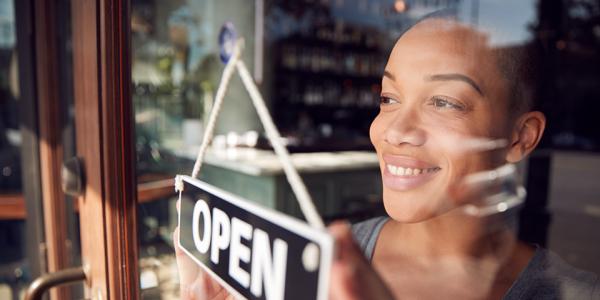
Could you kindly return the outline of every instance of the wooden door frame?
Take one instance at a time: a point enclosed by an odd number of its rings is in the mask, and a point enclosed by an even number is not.
[[[63,161],[63,143],[62,139],[63,115],[66,107],[65,103],[66,99],[60,99],[60,80],[70,80],[66,78],[61,78],[58,39],[58,18],[57,20],[58,5],[57,1],[34,0],[33,9],[33,23],[35,43],[36,83],[39,129],[39,139],[40,171],[44,220],[46,258],[47,264],[47,272],[51,273],[71,267],[68,242],[69,238],[67,228],[68,214],[65,195],[61,188],[61,168]],[[51,299],[71,299],[70,290],[65,287],[50,289]]]
[[[86,294],[95,297],[100,296],[104,299],[137,299],[139,295],[139,283],[137,254],[136,213],[135,155],[134,117],[130,89],[131,82],[130,69],[130,5],[128,0],[72,0],[72,25],[74,80],[75,122],[77,153],[83,160],[85,173],[85,193],[78,200],[80,214],[82,258],[87,277]]]
[[[62,160],[61,122],[60,118],[62,109],[58,86],[60,71],[58,66],[57,27],[55,15],[57,7],[55,1],[25,0],[15,2],[19,75],[21,132],[23,141],[21,148],[21,162],[23,173],[23,195],[14,197],[14,208],[19,210],[19,217],[26,218],[26,252],[31,278],[36,278],[48,272],[53,272],[69,267],[69,250],[67,244],[68,237],[66,224],[67,214],[64,195],[61,190],[60,171]],[[51,289],[51,299],[65,299],[70,298],[69,288]]]

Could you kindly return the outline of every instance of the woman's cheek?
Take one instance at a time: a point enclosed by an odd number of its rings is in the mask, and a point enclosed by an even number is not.
[[[384,136],[387,120],[387,116],[381,111],[374,119],[370,127],[369,134],[371,142],[378,151],[380,144],[384,141]]]

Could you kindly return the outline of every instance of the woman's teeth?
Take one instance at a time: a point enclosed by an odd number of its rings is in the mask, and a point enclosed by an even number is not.
[[[435,167],[423,169],[415,168],[406,168],[387,164],[387,168],[389,172],[393,175],[398,176],[417,176],[417,175],[429,173],[437,171],[441,168]]]

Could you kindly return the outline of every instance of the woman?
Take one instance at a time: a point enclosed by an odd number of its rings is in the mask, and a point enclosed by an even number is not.
[[[519,52],[494,49],[489,43],[488,36],[454,20],[432,17],[417,23],[397,41],[390,55],[382,80],[381,109],[371,126],[370,137],[378,155],[383,182],[383,200],[388,217],[373,219],[350,227],[341,223],[332,224],[330,231],[336,239],[337,255],[331,274],[331,298],[336,299],[518,299],[554,298],[587,299],[599,297],[600,289],[597,278],[592,274],[573,269],[548,252],[523,244],[516,239],[510,219],[473,216],[465,213],[464,206],[477,202],[479,193],[464,193],[465,179],[468,175],[521,161],[536,147],[544,131],[545,118],[542,113],[530,110],[526,68],[522,68]],[[229,296],[218,285],[198,273],[182,273],[182,298],[193,296],[194,290],[219,299]],[[506,141],[501,149],[476,152],[468,146],[478,140]],[[177,255],[181,266],[185,257]]]
[[[600,297],[598,279],[595,275],[574,269],[546,251],[534,248],[518,241],[511,225],[514,220],[471,216],[465,213],[462,206],[471,202],[474,198],[457,196],[456,188],[464,185],[465,176],[508,163],[518,163],[536,147],[544,131],[545,118],[542,113],[530,110],[530,92],[526,83],[532,79],[524,51],[496,49],[490,45],[488,36],[456,21],[440,18],[430,18],[415,25],[397,41],[388,61],[382,82],[381,111],[371,125],[370,136],[378,154],[383,180],[383,200],[389,218],[378,218],[354,226],[354,233],[371,264],[396,298],[435,299],[443,298],[468,299],[588,299]],[[348,283],[358,282],[370,268],[358,258],[350,258],[343,264],[335,264],[339,275],[333,276],[334,292],[348,292]],[[479,138],[508,141],[500,150],[476,153],[465,152],[460,144]],[[360,292],[370,290],[362,288],[339,298],[368,299],[368,294],[360,296]],[[347,229],[337,226],[333,228],[337,236],[348,236]],[[352,243],[342,243],[348,248],[352,249]],[[344,253],[354,253],[346,248]]]

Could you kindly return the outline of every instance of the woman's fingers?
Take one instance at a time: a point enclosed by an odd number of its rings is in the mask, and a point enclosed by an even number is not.
[[[190,300],[202,300],[206,299],[211,300],[224,300],[235,299],[222,286],[209,275],[202,270],[179,246],[179,227],[176,227],[173,233],[173,242],[175,249],[176,259],[179,273],[180,289],[180,298]]]
[[[356,282],[357,280],[356,276],[357,268],[356,261],[348,257],[353,257],[352,245],[348,243],[352,239],[348,235],[348,227],[345,223],[337,222],[329,226],[329,231],[335,239],[335,245],[336,245],[334,257],[335,257],[332,267],[331,274],[330,298],[335,299],[358,300],[356,290],[357,286]]]
[[[200,272],[199,268],[196,264],[181,248],[179,242],[179,236],[180,232],[179,227],[176,227],[173,233],[173,243],[175,251],[179,277],[180,287],[180,299],[195,299],[194,294],[196,294],[195,290],[199,289],[197,280]],[[180,201],[178,198],[176,205],[177,212],[179,215],[180,207]]]
[[[173,242],[175,250],[176,258],[179,274],[180,287],[181,287],[183,293],[184,290],[188,291],[198,276],[199,271],[199,267],[179,246],[179,227],[177,227],[173,234]]]
[[[350,300],[377,299],[393,299],[392,294],[366,259],[361,251],[354,241],[350,227],[347,223],[340,222],[336,222],[329,227],[329,231],[335,239],[336,250],[335,259],[332,268],[332,272],[330,294],[331,299],[346,299]]]

